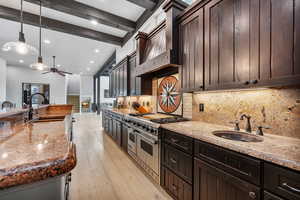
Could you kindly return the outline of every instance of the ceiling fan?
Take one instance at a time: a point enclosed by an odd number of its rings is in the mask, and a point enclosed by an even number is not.
[[[51,70],[48,71],[41,74],[55,73],[60,74],[58,75],[65,76],[67,74],[72,75],[72,73],[59,70],[58,69],[56,66],[55,62],[55,58],[57,57],[53,56],[53,67],[49,69]]]

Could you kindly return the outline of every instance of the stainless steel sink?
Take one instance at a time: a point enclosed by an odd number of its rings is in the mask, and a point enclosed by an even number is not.
[[[237,131],[227,131],[223,130],[221,131],[214,131],[213,133],[215,136],[230,140],[246,142],[262,142],[263,140],[263,138],[259,136],[246,133]]]

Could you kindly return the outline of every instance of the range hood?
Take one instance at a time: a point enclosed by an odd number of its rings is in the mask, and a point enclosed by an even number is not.
[[[187,6],[187,4],[180,0],[169,0],[164,4],[163,8],[166,13],[166,20],[160,24],[152,31],[148,34],[143,32],[139,32],[135,38],[137,47],[137,59],[136,76],[159,76],[165,74],[170,74],[178,72],[178,68],[181,66],[178,63],[178,32],[176,22],[176,18]]]

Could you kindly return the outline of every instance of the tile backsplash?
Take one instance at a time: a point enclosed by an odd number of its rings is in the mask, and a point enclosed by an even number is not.
[[[238,120],[243,113],[251,115],[252,126],[254,131],[260,125],[264,125],[271,126],[271,129],[264,132],[273,134],[297,138],[300,138],[300,87],[295,88],[275,89],[262,89],[254,90],[234,91],[212,92],[206,92],[195,94],[193,94],[192,100],[193,104],[192,109],[192,120],[199,120],[210,123],[214,123],[222,125],[231,126],[228,121]],[[184,113],[189,116],[190,110],[190,105],[189,100],[184,103]],[[199,104],[204,104],[204,112],[199,112]],[[241,121],[240,124],[241,128],[245,128],[246,121]]]

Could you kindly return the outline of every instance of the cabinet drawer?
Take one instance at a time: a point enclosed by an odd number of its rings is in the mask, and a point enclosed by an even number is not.
[[[193,139],[189,137],[182,135],[176,133],[168,130],[163,129],[163,141],[168,143],[173,146],[181,150],[186,152],[187,153],[192,154],[193,152]]]
[[[281,198],[272,194],[265,191],[264,194],[264,200],[285,200]]]
[[[193,171],[192,167],[193,163],[193,157],[181,151],[176,149],[169,145],[165,144],[163,144],[163,149],[162,153],[163,153],[162,157],[162,161],[163,165],[164,165],[170,169],[186,181],[190,183],[192,183],[192,175]]]
[[[203,142],[199,141],[195,141],[195,156],[206,161],[223,169],[229,173],[234,175],[240,178],[251,182],[257,185],[261,184],[260,176],[261,174],[261,161],[240,154],[220,147]]]
[[[264,188],[280,196],[282,196],[290,200],[299,200],[300,198],[300,173],[277,166],[272,164],[266,163],[265,162],[264,169]]]
[[[177,176],[172,172],[166,168],[164,167],[162,167],[161,180],[161,184],[164,189],[176,200],[192,200],[192,186],[184,181],[179,177]]]

